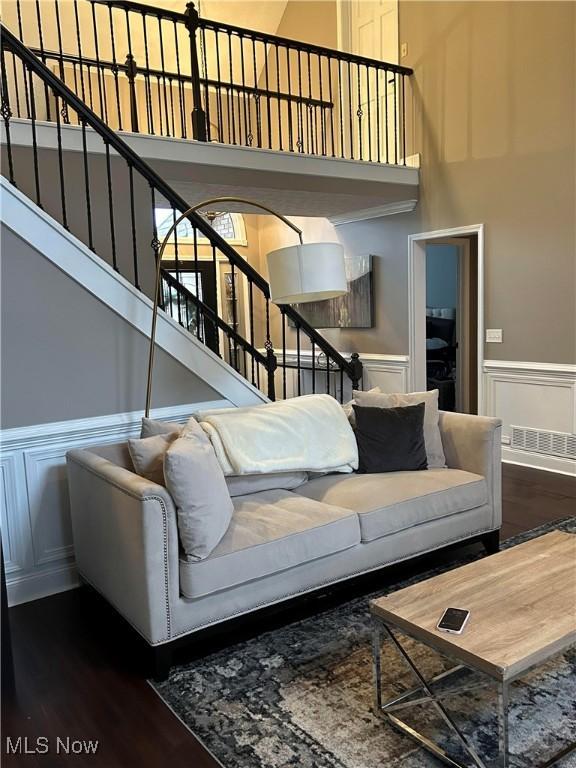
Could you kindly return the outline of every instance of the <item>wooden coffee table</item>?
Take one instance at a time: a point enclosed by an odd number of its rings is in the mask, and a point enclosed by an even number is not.
[[[489,765],[505,768],[509,765],[508,734],[508,690],[510,682],[576,642],[576,535],[556,531],[432,578],[373,601],[370,606],[374,622],[375,709],[395,727],[412,738],[449,766],[465,768],[441,747],[412,728],[393,713],[426,702],[434,706],[446,724],[454,733],[475,767],[485,768]],[[491,685],[496,687],[499,728],[498,756],[495,762],[486,763],[447,712],[441,699],[482,686]],[[381,643],[383,636],[390,639],[418,682],[417,687],[383,704],[382,697]],[[425,679],[398,639],[399,631],[423,643],[457,662],[456,666],[430,680]],[[470,610],[470,619],[462,635],[453,635],[438,631],[436,625],[447,606]],[[466,668],[482,674],[482,682],[434,692],[435,684]],[[549,765],[575,749],[576,742],[544,763]]]

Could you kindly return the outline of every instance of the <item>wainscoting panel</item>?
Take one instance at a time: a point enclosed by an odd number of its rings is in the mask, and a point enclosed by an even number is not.
[[[547,470],[576,475],[576,462],[572,459],[549,455],[533,450],[521,450],[510,446],[513,426],[553,432],[576,434],[576,365],[566,365],[509,361],[488,361],[484,362],[485,391],[484,414],[501,418],[503,422],[503,459],[510,462]]]
[[[9,604],[13,605],[46,596],[76,586],[78,581],[74,565],[66,468],[66,453],[70,449],[125,440],[140,433],[141,412],[137,412],[4,430],[1,434],[0,461],[0,503],[2,538],[5,561]],[[214,401],[157,409],[151,414],[156,418],[185,422],[193,411],[231,406],[228,400]]]

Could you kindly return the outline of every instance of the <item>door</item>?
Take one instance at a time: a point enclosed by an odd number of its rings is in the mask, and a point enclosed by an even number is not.
[[[477,413],[477,388],[476,384],[477,358],[477,286],[476,279],[477,271],[474,248],[474,238],[448,238],[426,242],[426,379],[427,389],[439,389],[441,409],[469,413]]]
[[[196,260],[189,262],[181,260],[179,262],[163,261],[163,268],[173,276],[177,278],[185,288],[218,316],[217,290],[215,265],[213,261]],[[165,301],[166,310],[176,320],[187,327],[190,332],[202,341],[213,351],[218,354],[219,350],[218,339],[218,329],[216,325],[210,318],[210,314],[200,311],[190,311],[186,317],[182,317],[182,309],[178,314],[178,303],[175,299],[172,303]]]

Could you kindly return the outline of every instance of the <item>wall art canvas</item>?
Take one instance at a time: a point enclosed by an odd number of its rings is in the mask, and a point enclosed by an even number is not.
[[[374,328],[373,307],[373,288],[372,255],[345,255],[346,272],[348,287],[348,293],[343,296],[323,301],[304,303],[294,305],[298,312],[315,328]]]

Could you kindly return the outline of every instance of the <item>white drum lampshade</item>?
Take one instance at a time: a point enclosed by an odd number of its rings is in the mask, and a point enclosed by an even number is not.
[[[343,247],[338,243],[307,243],[282,248],[269,253],[267,258],[271,300],[276,304],[295,304],[330,299],[347,293],[347,286]]]

